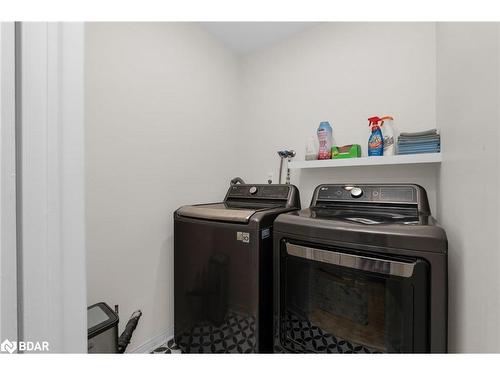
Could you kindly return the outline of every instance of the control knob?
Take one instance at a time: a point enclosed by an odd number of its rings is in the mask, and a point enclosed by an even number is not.
[[[354,198],[358,198],[362,196],[363,194],[363,190],[361,188],[357,187],[353,187],[351,190],[351,196]]]
[[[256,194],[258,190],[259,189],[255,186],[252,186],[251,188],[250,186],[249,193],[252,195]]]

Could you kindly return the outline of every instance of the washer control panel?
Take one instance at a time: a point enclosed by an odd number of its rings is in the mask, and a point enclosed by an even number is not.
[[[267,199],[288,199],[290,192],[290,186],[284,185],[263,184],[257,185],[249,185],[238,184],[231,186],[228,193],[228,197],[237,198],[237,197]]]
[[[347,184],[345,185],[321,185],[317,188],[314,196],[313,205],[318,201],[354,201],[388,203],[417,203],[417,190],[415,186],[409,185],[383,185],[353,184],[351,185]]]

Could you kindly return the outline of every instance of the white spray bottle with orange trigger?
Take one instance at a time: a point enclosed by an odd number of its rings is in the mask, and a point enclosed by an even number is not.
[[[384,116],[380,118],[381,122],[381,127],[383,138],[383,156],[391,155],[395,155],[396,153],[395,137],[393,124],[393,120],[394,120],[392,116]]]

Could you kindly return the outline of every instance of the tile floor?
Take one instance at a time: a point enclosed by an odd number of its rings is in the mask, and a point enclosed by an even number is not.
[[[229,314],[223,323],[217,326],[210,323],[195,326],[188,332],[182,335],[179,342],[180,346],[172,338],[151,353],[155,354],[169,354],[182,353],[181,347],[189,353],[255,353],[255,318],[233,314]],[[290,312],[285,322],[287,337],[285,344],[290,351],[316,353],[377,353],[377,350],[364,345],[355,344],[327,333],[312,324],[308,320],[302,319]],[[275,353],[286,353],[279,346],[275,346]]]

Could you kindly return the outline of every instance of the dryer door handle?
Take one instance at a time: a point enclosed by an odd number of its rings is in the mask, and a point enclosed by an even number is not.
[[[286,250],[289,255],[305,259],[359,270],[381,274],[409,278],[413,276],[414,269],[417,262],[405,262],[357,255],[333,251],[298,245],[290,243],[286,243]]]

